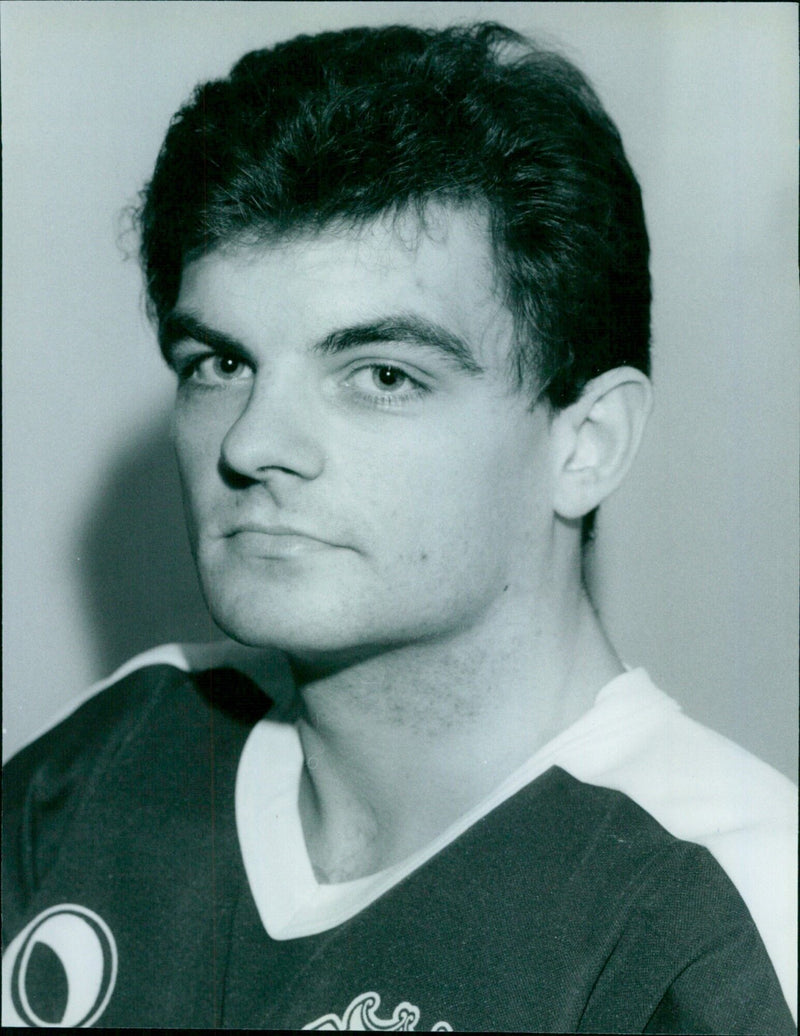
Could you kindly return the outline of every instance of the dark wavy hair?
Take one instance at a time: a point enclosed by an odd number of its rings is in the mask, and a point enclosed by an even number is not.
[[[355,28],[296,38],[243,56],[225,79],[202,84],[172,120],[140,209],[141,253],[151,313],[160,326],[175,304],[185,264],[245,234],[248,240],[309,232],[341,220],[356,223],[416,205],[421,217],[429,200],[459,205],[481,204],[489,211],[498,287],[513,316],[516,333],[512,359],[517,381],[559,409],[576,400],[588,381],[609,368],[629,364],[649,373],[649,249],[639,188],[616,129],[585,77],[566,59],[495,23],[482,23],[440,31],[409,27]]]

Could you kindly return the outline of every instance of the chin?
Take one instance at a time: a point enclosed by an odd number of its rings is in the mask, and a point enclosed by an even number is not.
[[[249,647],[281,651],[300,670],[310,675],[328,673],[360,663],[394,648],[400,645],[372,638],[359,639],[347,636],[341,629],[333,631],[307,624],[290,631],[280,627],[251,622],[226,621],[216,618],[217,625],[231,638]]]
[[[466,630],[484,610],[477,606],[465,609],[458,596],[441,592],[441,586],[387,587],[370,579],[354,578],[351,572],[341,570],[326,572],[305,572],[301,566],[278,568],[269,579],[244,567],[207,566],[202,580],[207,606],[217,625],[230,637],[250,647],[277,649],[296,659],[316,665],[352,663],[403,647],[451,637]]]
[[[342,623],[343,604],[330,596],[325,600],[294,602],[283,597],[273,605],[261,594],[255,601],[239,594],[235,601],[226,600],[220,595],[208,595],[207,602],[212,616],[219,627],[231,638],[251,647],[276,649],[297,657],[337,655],[352,648],[361,638]]]
[[[359,615],[348,612],[346,604],[341,598],[329,595],[323,600],[293,602],[282,599],[277,608],[265,607],[263,598],[250,606],[240,598],[233,604],[216,599],[208,601],[211,613],[218,626],[231,638],[250,647],[279,650],[306,668],[323,671],[355,664],[430,636],[430,630],[407,629],[398,620],[397,611],[390,609],[383,623],[377,609],[362,609]]]

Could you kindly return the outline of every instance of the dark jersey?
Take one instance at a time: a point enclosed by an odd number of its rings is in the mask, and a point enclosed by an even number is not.
[[[496,808],[359,913],[331,929],[302,938],[274,940],[264,931],[242,862],[233,807],[238,762],[250,729],[268,704],[261,691],[233,669],[187,674],[169,666],[149,666],[96,696],[10,763],[4,780],[4,1023],[171,1027],[345,1028],[567,1032],[788,1033],[796,1030],[751,915],[725,873],[704,848],[675,838],[624,794],[584,783],[555,766]]]

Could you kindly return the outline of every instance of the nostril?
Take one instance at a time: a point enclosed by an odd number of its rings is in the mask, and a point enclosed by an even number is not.
[[[221,457],[218,466],[219,473],[224,484],[232,489],[244,489],[257,482],[259,479],[243,474],[236,470],[226,463]]]

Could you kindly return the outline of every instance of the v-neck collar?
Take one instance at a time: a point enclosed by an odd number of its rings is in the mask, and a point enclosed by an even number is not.
[[[652,685],[641,669],[616,677],[600,691],[591,710],[541,748],[485,798],[430,843],[396,865],[357,880],[328,884],[318,882],[306,849],[298,807],[303,755],[297,726],[266,717],[255,726],[247,740],[238,767],[236,791],[236,822],[245,870],[262,923],[270,936],[278,940],[318,934],[350,919],[441,850],[497,806],[558,763],[561,756],[574,750],[584,741],[615,742],[614,731],[629,730],[637,712],[651,713],[652,707],[679,706]]]

